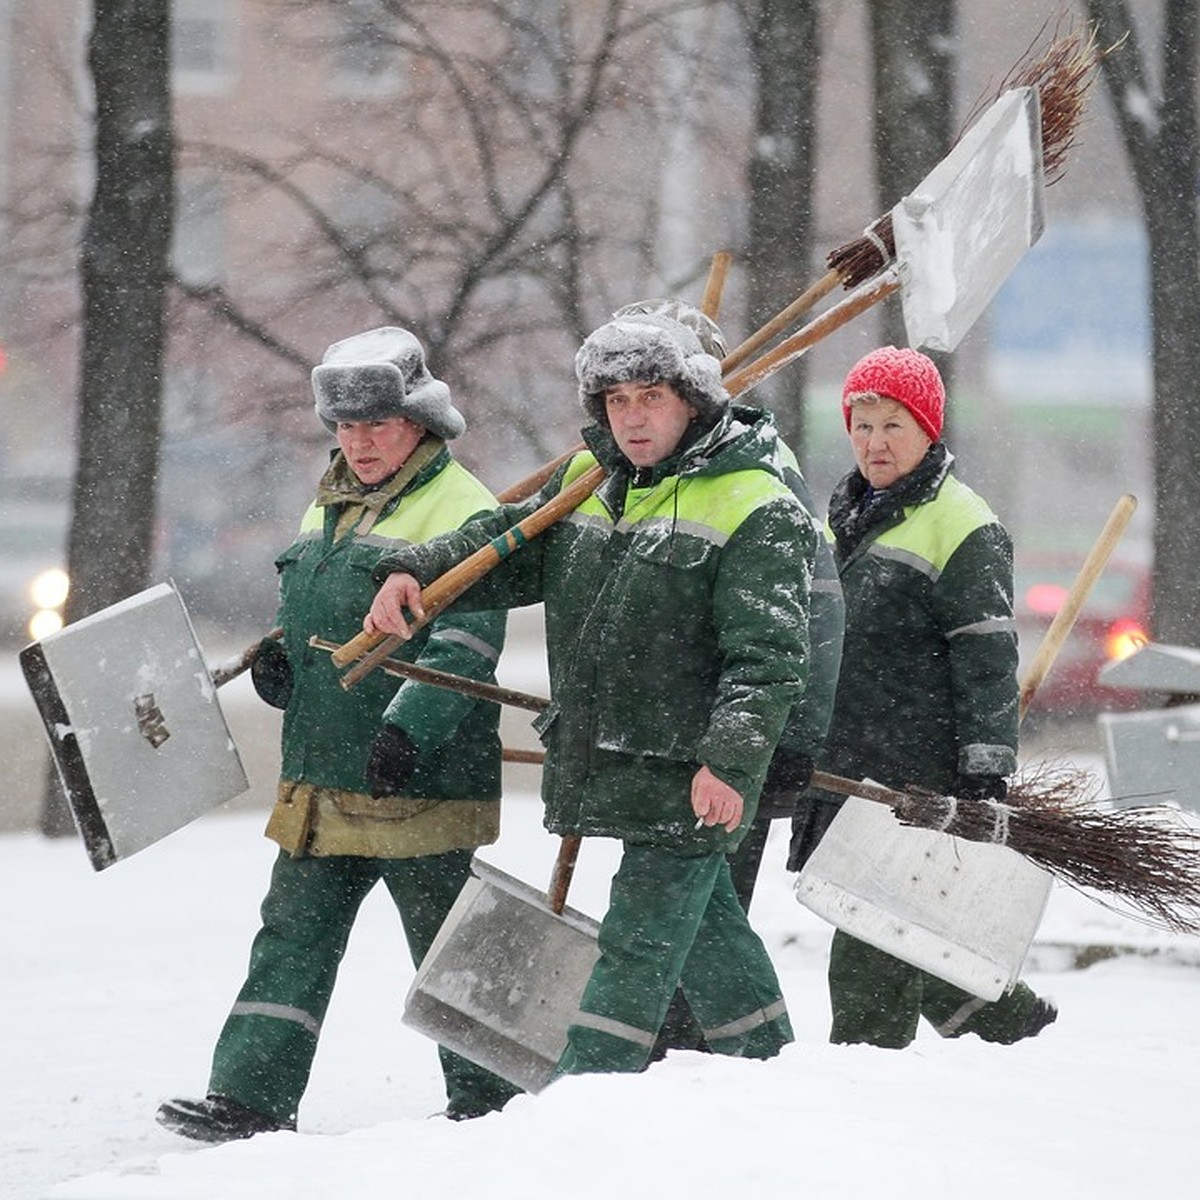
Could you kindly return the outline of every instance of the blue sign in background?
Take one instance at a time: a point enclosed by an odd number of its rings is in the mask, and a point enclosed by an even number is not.
[[[1052,224],[1021,261],[995,297],[988,311],[988,379],[990,390],[1010,403],[1093,403],[1140,407],[1149,404],[1151,389],[1151,360],[1147,242],[1139,221],[1106,219]]]

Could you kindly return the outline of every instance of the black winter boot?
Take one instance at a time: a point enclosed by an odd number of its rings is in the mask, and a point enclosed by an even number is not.
[[[1025,1039],[1035,1037],[1047,1026],[1056,1020],[1059,1011],[1053,1001],[1042,997],[1037,997],[1030,1009],[1025,1020],[1018,1030],[1006,1037],[995,1039],[1001,1044],[1010,1045]]]
[[[273,1117],[249,1108],[226,1096],[210,1093],[204,1100],[172,1099],[162,1103],[156,1113],[158,1123],[179,1135],[195,1140],[214,1144],[248,1138],[263,1132],[295,1131],[295,1121],[280,1121]]]

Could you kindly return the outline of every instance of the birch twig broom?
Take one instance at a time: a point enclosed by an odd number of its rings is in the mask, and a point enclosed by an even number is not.
[[[983,843],[1007,845],[1070,886],[1111,895],[1130,908],[1138,919],[1182,933],[1200,933],[1200,834],[1178,810],[1164,804],[1111,809],[1097,802],[1098,780],[1086,770],[1042,765],[1024,771],[1011,781],[1006,801],[962,799],[917,789],[899,790],[816,771],[811,782],[815,787],[888,805],[903,823]],[[378,664],[382,670],[530,711],[541,711],[549,704],[545,698],[441,672],[433,672],[387,657]],[[337,645],[314,637],[310,644],[331,651]]]
[[[1033,47],[1017,62],[988,101],[980,101],[964,123],[964,130],[991,103],[1007,90],[1026,86],[1037,88],[1040,103],[1043,170],[1047,187],[1062,177],[1084,111],[1086,96],[1103,58],[1117,47],[1101,50],[1096,46],[1095,34],[1075,31],[1053,39],[1041,54],[1033,58]],[[833,291],[839,285],[850,291],[874,276],[895,259],[896,249],[890,210],[867,226],[862,235],[832,250],[826,257],[827,273],[737,347],[722,362],[727,375],[743,364],[749,357]]]
[[[1010,782],[1006,801],[961,799],[916,789],[894,790],[875,784],[814,771],[813,786],[890,805],[900,822],[977,842],[1007,845],[1070,886],[1116,896],[1139,920],[1178,932],[1200,934],[1200,829],[1191,825],[1179,810],[1165,804],[1110,808],[1098,802],[1099,783],[1093,774],[1081,769],[1042,764],[1027,769]]]

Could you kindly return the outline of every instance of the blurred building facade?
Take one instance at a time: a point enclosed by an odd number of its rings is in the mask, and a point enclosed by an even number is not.
[[[381,0],[304,4],[289,0],[173,0],[173,81],[180,164],[174,266],[183,287],[174,305],[165,398],[161,541],[164,566],[217,613],[231,604],[228,579],[252,580],[246,620],[269,619],[271,549],[285,543],[329,444],[312,417],[306,370],[329,343],[369,324],[407,323],[424,335],[472,425],[461,453],[497,491],[572,441],[579,423],[571,367],[577,336],[626,301],[671,290],[698,300],[711,252],[745,241],[745,168],[753,121],[749,64],[731,5],[713,4],[623,47],[619,78],[572,148],[569,186],[547,188],[534,215],[503,245],[505,221],[556,148],[555,66],[599,45],[602,4],[506,0],[506,24],[466,7],[418,6],[437,38],[390,19]],[[1136,195],[1102,83],[1096,84],[1066,177],[1048,192],[1048,231],[959,350],[953,425],[956,453],[1022,537],[1091,536],[1119,491],[1148,492],[1146,294]],[[0,349],[0,467],[7,476],[70,474],[79,304],[74,255],[90,182],[90,87],[83,57],[92,4],[83,0],[0,0]],[[857,236],[881,208],[873,186],[866,0],[823,3],[815,241],[821,254]],[[963,114],[994,89],[1039,36],[1084,19],[1057,0],[960,0],[959,95]],[[870,314],[812,351],[805,467],[819,496],[848,465],[835,395],[844,370],[880,336]],[[489,115],[450,95],[436,62],[471,51],[505,87],[495,95],[527,101],[479,138]],[[722,313],[731,345],[746,334],[743,279],[735,262]],[[437,266],[458,248],[493,274],[481,285]],[[235,328],[219,311],[226,291],[256,328]],[[335,251],[316,234],[331,221],[344,241]],[[344,265],[357,257],[366,274],[348,283]],[[589,78],[576,59],[573,88]]]

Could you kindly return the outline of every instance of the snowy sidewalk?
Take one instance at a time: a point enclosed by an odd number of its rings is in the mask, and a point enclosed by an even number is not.
[[[411,975],[395,915],[380,889],[370,896],[352,939],[300,1119],[301,1131],[212,1149],[193,1146],[158,1128],[152,1116],[161,1097],[202,1093],[213,1041],[241,979],[272,857],[259,814],[216,813],[100,874],[93,874],[79,845],[20,834],[0,837],[3,986],[0,1193],[13,1200],[316,1200],[410,1194],[428,1200],[483,1194],[490,1200],[666,1195],[709,1197],[804,1195],[834,1200],[871,1196],[1126,1200],[1131,1195],[1180,1200],[1195,1195],[1196,1089],[1200,1074],[1200,972],[1160,958],[1122,957],[1061,973],[1051,944],[1139,945],[1194,958],[1198,940],[1157,933],[1122,919],[1065,889],[1056,888],[1034,954],[1031,982],[1061,1005],[1061,1019],[1036,1040],[1009,1048],[940,1040],[926,1029],[907,1052],[828,1046],[824,968],[830,930],[796,903],[782,865],[784,829],[777,823],[752,916],[777,960],[798,1041],[768,1064],[675,1054],[643,1076],[566,1079],[537,1098],[518,1098],[505,1113],[465,1125],[428,1119],[443,1103],[434,1047],[398,1020]],[[502,840],[482,857],[540,887],[548,880],[556,843],[540,830],[540,803],[529,793],[508,800]],[[573,906],[601,913],[616,847],[588,841],[572,889]]]

